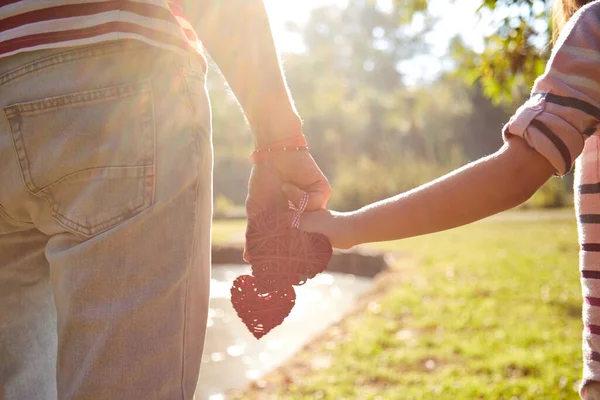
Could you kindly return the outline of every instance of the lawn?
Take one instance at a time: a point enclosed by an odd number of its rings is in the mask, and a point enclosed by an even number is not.
[[[212,240],[214,244],[218,245],[230,243],[243,243],[246,224],[246,220],[218,220],[213,222],[212,231]]]
[[[331,329],[288,364],[242,395],[242,398],[316,399],[577,399],[576,389],[581,372],[581,300],[577,262],[578,250],[575,224],[569,213],[560,212],[539,218],[534,214],[511,214],[439,234],[377,245],[378,249],[403,254],[396,259],[391,273],[379,280],[378,289],[365,303],[365,307]]]

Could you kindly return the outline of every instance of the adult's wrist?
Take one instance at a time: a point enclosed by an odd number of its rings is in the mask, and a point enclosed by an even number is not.
[[[250,157],[253,164],[260,162],[268,158],[272,158],[279,153],[285,153],[297,151],[309,151],[308,145],[304,135],[300,134],[300,135],[293,136],[267,144],[267,147],[260,147],[251,152]]]
[[[297,114],[293,113],[289,115],[275,115],[260,122],[256,122],[251,124],[252,131],[254,132],[255,149],[265,148],[272,144],[280,141],[298,136],[303,134],[302,123],[300,118]]]

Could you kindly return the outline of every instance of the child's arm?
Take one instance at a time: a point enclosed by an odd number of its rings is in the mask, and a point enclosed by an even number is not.
[[[504,147],[493,155],[482,159],[430,183],[396,197],[373,204],[355,212],[344,214],[321,212],[305,215],[301,228],[322,232],[329,236],[336,247],[348,247],[359,243],[397,239],[430,233],[463,225],[513,207],[525,201],[554,173],[564,175],[571,169],[573,162],[581,153],[588,138],[598,133],[600,126],[600,86],[598,77],[600,46],[600,2],[592,2],[577,11],[562,31],[543,74],[534,83],[531,97],[503,127]],[[287,189],[288,197],[293,198],[291,191]]]
[[[347,248],[363,243],[400,239],[444,230],[460,226],[517,206],[527,200],[551,177],[555,170],[548,160],[536,151],[528,147],[525,141],[517,137],[513,137],[496,153],[472,163],[436,180],[405,193],[367,206],[350,213],[331,213],[327,211],[319,211],[305,214],[302,219],[301,228],[310,231],[315,231],[323,233],[330,238],[334,247]]]

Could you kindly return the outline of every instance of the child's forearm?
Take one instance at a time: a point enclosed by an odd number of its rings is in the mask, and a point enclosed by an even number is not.
[[[392,240],[436,232],[464,225],[519,205],[533,195],[554,173],[554,169],[546,159],[534,150],[530,149],[521,138],[513,138],[497,153],[481,159],[432,182],[400,195],[365,207],[348,215],[354,244]]]

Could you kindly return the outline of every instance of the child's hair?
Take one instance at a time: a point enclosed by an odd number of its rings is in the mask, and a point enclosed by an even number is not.
[[[591,2],[593,0],[554,0],[554,4],[553,8],[552,19],[553,26],[552,33],[552,37],[554,43],[557,39],[561,31],[565,25],[571,17],[578,10],[586,4]]]

